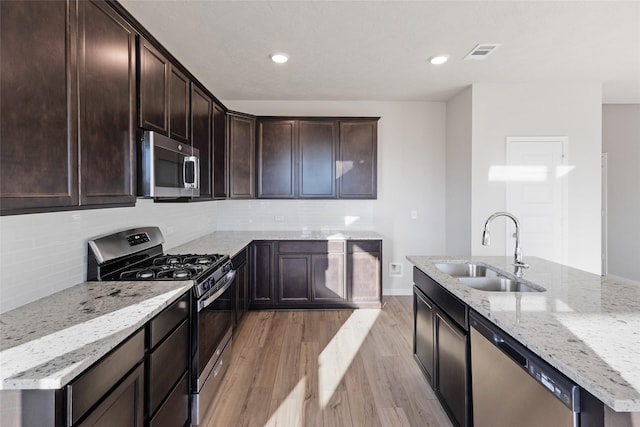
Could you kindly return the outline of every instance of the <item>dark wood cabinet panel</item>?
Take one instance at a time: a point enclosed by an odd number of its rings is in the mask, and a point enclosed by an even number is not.
[[[436,310],[435,323],[435,337],[438,356],[435,365],[436,369],[435,382],[435,391],[455,425],[460,426],[466,426],[470,425],[467,415],[467,378],[468,374],[467,353],[467,346],[468,336],[443,314]]]
[[[274,287],[275,257],[275,243],[267,241],[258,241],[251,244],[251,264],[250,303],[251,307],[262,305],[268,305],[273,304],[276,300]]]
[[[228,169],[227,162],[227,117],[223,108],[214,103],[213,110],[213,197],[216,199],[226,199],[228,189],[227,182],[227,173]]]
[[[434,376],[435,362],[434,358],[435,348],[434,336],[435,310],[433,303],[420,291],[414,288],[414,332],[413,347],[414,357],[429,383],[434,386]]]
[[[368,199],[375,199],[377,195],[377,120],[359,120],[355,121],[340,121],[339,170],[339,198]]]
[[[380,305],[382,294],[382,242],[379,240],[367,240],[363,241],[347,241],[347,284],[349,301],[359,305],[365,306],[372,305],[377,307]]]
[[[79,76],[79,141],[81,156],[81,170],[80,205],[135,203],[135,138],[134,134],[136,89],[135,82],[135,30],[104,3],[89,1],[79,2],[79,52],[78,56]]]
[[[212,134],[213,129],[212,124],[212,100],[207,96],[203,90],[193,84],[191,96],[191,141],[193,146],[199,150],[200,158],[200,199],[206,200],[212,198],[212,182],[214,174],[213,165],[214,167],[212,145],[213,141]]]
[[[257,169],[258,177],[258,186],[257,197],[262,198],[293,198],[297,195],[295,189],[296,151],[296,139],[295,134],[296,124],[295,120],[261,120],[258,125]]]
[[[123,380],[121,384],[109,394],[107,398],[97,407],[81,422],[76,425],[79,427],[111,427],[115,426],[130,427],[141,427],[143,424],[143,408],[141,396],[144,394],[144,371],[142,363]]]
[[[255,198],[255,119],[248,117],[229,114],[229,198]]]
[[[278,301],[286,303],[294,302],[298,303],[311,301],[311,256],[303,254],[278,254],[278,282],[277,284],[279,295]]]
[[[77,135],[75,73],[76,43],[66,30],[71,27],[75,32],[75,25],[69,17],[75,15],[75,3],[69,4],[63,1],[1,1],[0,6],[0,37],[2,45],[0,52],[0,141],[0,188],[2,213],[17,212],[22,209],[78,205]]]
[[[336,121],[309,121],[303,120],[298,122],[299,168],[299,198],[336,198],[336,172],[337,140],[338,129]]]
[[[139,127],[146,129],[156,131],[168,136],[169,132],[169,119],[168,105],[169,95],[168,91],[169,83],[170,63],[161,53],[144,38],[139,37],[139,56],[140,60],[139,75]]]
[[[311,265],[312,275],[311,280],[313,293],[312,297],[314,301],[318,302],[322,301],[327,302],[344,302],[346,298],[345,285],[345,259],[344,252],[340,253],[315,254],[311,255]]]
[[[232,265],[236,272],[236,277],[235,281],[236,289],[236,327],[239,323],[248,309],[249,303],[249,284],[247,254],[248,249],[246,247],[232,258]]]
[[[169,77],[169,133],[171,138],[181,142],[190,143],[189,120],[190,92],[190,80],[175,67],[171,65]]]

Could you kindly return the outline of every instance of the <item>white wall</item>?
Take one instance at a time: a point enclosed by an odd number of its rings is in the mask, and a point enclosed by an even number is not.
[[[568,164],[576,167],[568,175],[568,265],[598,274],[600,273],[601,235],[601,174],[600,170],[601,148],[602,98],[600,85],[576,84],[548,85],[526,84],[474,84],[472,98],[473,112],[472,159],[472,254],[477,255],[501,255],[511,253],[513,248],[506,249],[504,231],[496,226],[491,246],[485,247],[480,244],[484,222],[491,213],[505,209],[505,183],[488,181],[488,173],[491,165],[506,165],[506,136],[568,136]]]
[[[640,252],[637,247],[640,240],[640,105],[604,105],[602,111],[603,117],[602,128],[603,150],[608,156],[607,202],[608,219],[607,223],[608,233],[608,273],[617,276],[640,282]]]
[[[472,141],[472,88],[469,86],[447,102],[446,111],[446,255],[452,255],[471,256],[471,226],[472,214],[471,205]]]
[[[216,223],[216,210],[222,201],[191,203],[169,203],[155,204],[149,200],[139,199],[135,207],[20,215],[0,217],[0,313],[86,281],[87,243],[89,238],[123,229],[138,226],[160,226],[166,240],[164,248],[171,248],[213,231]]]
[[[374,201],[353,201],[349,202],[354,209],[365,213],[371,205],[371,228],[383,236],[383,285],[385,294],[410,294],[412,281],[411,268],[405,257],[411,254],[443,254],[445,249],[445,120],[446,108],[444,103],[414,102],[385,102],[279,101],[235,101],[224,100],[225,105],[231,109],[257,115],[328,116],[381,116],[378,126],[378,198]],[[389,278],[388,267],[390,262],[402,262],[404,272],[403,277]],[[308,205],[303,201],[273,201],[283,205],[282,211],[291,206]],[[264,227],[273,227],[273,216],[264,215]],[[338,218],[326,216],[329,225],[345,221],[342,216]],[[247,206],[253,208],[262,201],[246,201]],[[417,210],[417,219],[411,219],[411,210]],[[235,209],[235,205],[222,205],[224,209]],[[275,213],[278,209],[270,204],[268,210]],[[220,217],[226,217],[221,210]],[[337,202],[327,201],[328,205]],[[297,220],[300,225],[305,221]]]

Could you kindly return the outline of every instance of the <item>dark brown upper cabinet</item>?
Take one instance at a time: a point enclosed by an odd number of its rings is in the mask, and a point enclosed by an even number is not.
[[[298,198],[336,198],[336,160],[338,140],[338,129],[337,122],[333,120],[325,121],[316,121],[300,120],[298,124],[298,144],[299,150],[298,171]]]
[[[79,74],[79,134],[81,158],[81,172],[80,205],[124,203],[135,204],[135,108],[136,96],[135,73],[135,30],[103,2],[84,1],[79,3],[79,52],[78,56]]]
[[[2,45],[0,52],[0,108],[2,112],[0,116],[0,188],[2,213],[17,213],[25,209],[78,205],[77,119],[75,52],[75,43],[67,30],[75,13],[65,2],[35,1],[24,2],[2,1],[0,5],[0,37]]]
[[[189,131],[190,99],[190,80],[176,68],[172,66],[170,67],[169,90],[169,130],[171,138],[181,142],[190,143],[191,140]]]
[[[135,31],[104,2],[80,2],[1,2],[2,69],[1,186],[2,214],[23,213],[101,205],[131,205],[135,204],[134,177],[135,46]]]
[[[204,91],[195,85],[192,85],[191,102],[191,137],[192,145],[199,150],[200,158],[200,195],[199,199],[204,200],[211,199],[212,195],[213,164],[212,135],[213,130],[212,123],[212,109],[213,103],[211,99]]]
[[[257,194],[258,198],[296,198],[295,184],[296,180],[296,158],[297,148],[296,133],[297,125],[294,120],[274,120],[259,120],[258,127],[257,160],[258,187]]]
[[[256,121],[254,117],[230,113],[228,117],[229,122],[229,198],[255,198],[255,129]]]
[[[139,103],[139,127],[158,132],[168,136],[169,129],[168,110],[169,93],[168,92],[170,67],[169,62],[156,48],[143,38],[139,36],[139,82],[140,86]]]
[[[371,120],[340,120],[340,137],[338,163],[338,197],[346,199],[375,199],[377,195],[377,119]]]
[[[143,37],[139,37],[139,46],[140,65],[139,72],[140,91],[139,100],[139,128],[155,131],[181,142],[190,143],[189,117],[190,113],[190,80],[155,47]]]
[[[224,109],[220,106],[214,103],[213,108],[213,197],[216,199],[223,199],[227,198],[227,193],[228,189],[227,182],[227,172],[228,168],[227,163],[227,116]]]

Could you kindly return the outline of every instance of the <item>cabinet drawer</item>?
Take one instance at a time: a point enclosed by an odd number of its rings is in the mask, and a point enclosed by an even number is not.
[[[416,267],[414,267],[414,284],[445,313],[463,329],[468,332],[468,312],[465,304],[459,300],[447,290]]]
[[[283,241],[279,242],[279,253],[294,253],[298,254],[303,253],[344,253],[344,245],[343,241],[321,240],[323,241]]]
[[[381,252],[381,248],[382,244],[381,240],[364,240],[362,241],[348,241],[347,246],[348,253],[356,253],[360,252],[373,253]]]
[[[150,354],[148,360],[149,384],[147,396],[148,402],[149,414],[153,414],[183,374],[188,369],[189,339],[189,322],[185,320],[160,346]]]
[[[130,338],[97,363],[91,368],[67,386],[68,395],[71,402],[71,409],[72,423],[74,424],[137,364],[144,358],[144,330],[140,330]]]
[[[189,301],[190,293],[188,292],[157,316],[149,323],[149,349],[153,349],[167,334],[188,317],[189,311]]]
[[[177,427],[184,426],[187,422],[189,418],[189,399],[188,376],[186,372],[180,381],[172,391],[170,395],[149,423],[149,427]]]

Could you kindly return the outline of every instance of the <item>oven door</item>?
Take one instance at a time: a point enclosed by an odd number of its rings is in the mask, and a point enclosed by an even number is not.
[[[217,286],[197,300],[196,314],[197,318],[194,323],[197,329],[194,346],[193,375],[195,382],[193,389],[194,394],[200,392],[205,382],[230,339],[235,316],[236,294],[234,285],[236,272],[232,270],[225,275],[221,288]]]

